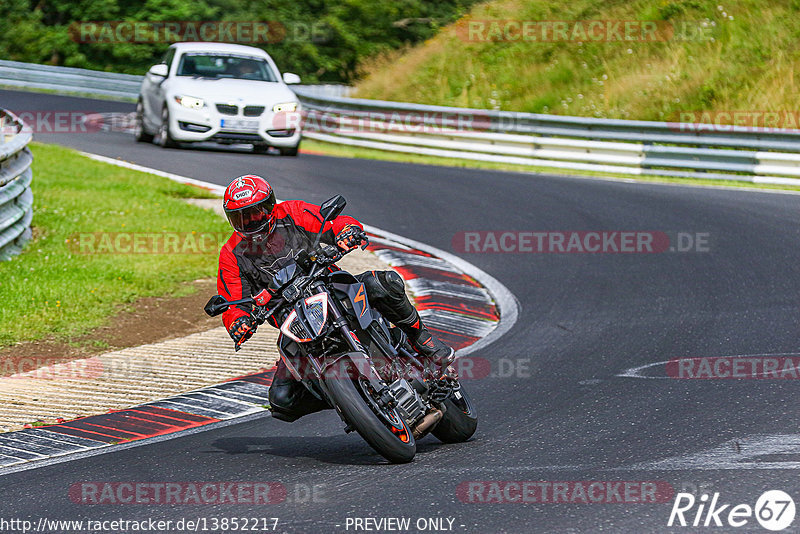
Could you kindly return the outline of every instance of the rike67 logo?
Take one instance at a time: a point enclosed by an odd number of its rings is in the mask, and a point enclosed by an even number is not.
[[[720,503],[720,493],[714,493],[709,503],[709,494],[702,494],[698,500],[692,493],[677,493],[668,522],[668,526],[718,527],[727,526],[737,528],[748,525],[754,517],[761,527],[771,531],[780,531],[789,527],[795,519],[795,504],[791,496],[780,490],[771,490],[763,493],[752,508],[749,504],[740,504],[733,506],[728,503]]]

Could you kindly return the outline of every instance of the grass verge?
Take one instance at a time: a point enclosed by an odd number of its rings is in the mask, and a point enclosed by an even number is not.
[[[304,139],[302,143],[303,150],[312,153],[329,156],[378,160],[441,166],[505,171],[593,178],[610,178],[640,182],[665,183],[683,185],[708,186],[720,186],[747,189],[800,191],[800,187],[789,185],[758,184],[749,182],[732,180],[709,180],[689,178],[675,178],[640,175],[632,175],[602,172],[561,169],[470,160],[394,152],[361,147],[342,145],[308,139]]]
[[[0,292],[2,299],[0,310],[0,346],[46,338],[67,341],[107,322],[110,315],[142,297],[171,295],[187,291],[182,282],[216,276],[218,247],[230,229],[215,213],[185,203],[182,198],[211,197],[202,189],[172,182],[163,178],[91,160],[70,149],[33,142],[34,238],[21,255],[8,262],[0,263]],[[152,249],[149,243],[164,242],[166,253],[132,253],[127,251]],[[140,248],[134,248],[133,235],[146,235]],[[218,242],[200,242],[199,236],[213,234]],[[175,235],[167,246],[164,235]],[[117,241],[119,235],[132,236]]]
[[[640,120],[679,120],[683,112],[747,111],[765,127],[763,112],[788,112],[779,127],[796,128],[798,100],[794,82],[800,61],[796,45],[799,30],[795,1],[736,0],[715,1],[683,0],[634,0],[610,2],[606,0],[541,1],[495,0],[475,5],[467,16],[441,30],[435,37],[408,50],[392,52],[361,65],[366,75],[358,84],[356,96],[375,99],[528,112]],[[602,26],[609,30],[620,23],[654,21],[662,30],[651,39],[643,32],[632,32],[623,36],[610,31],[593,32],[591,36],[581,30],[587,21],[605,21]],[[506,23],[527,23],[535,29],[524,38]],[[553,21],[561,21],[569,31],[555,35]]]

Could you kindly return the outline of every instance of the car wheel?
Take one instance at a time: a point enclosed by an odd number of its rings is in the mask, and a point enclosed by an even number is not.
[[[283,156],[287,156],[294,157],[298,156],[299,150],[299,142],[298,145],[297,145],[293,147],[279,148],[280,155]]]
[[[254,144],[253,147],[253,153],[258,154],[267,154],[269,150],[269,145],[265,144]]]
[[[161,119],[161,124],[157,138],[157,143],[163,148],[174,148],[178,146],[177,142],[172,137],[169,130],[169,112],[166,104],[162,110]]]
[[[146,142],[148,143],[153,141],[154,136],[146,131],[144,126],[143,111],[143,105],[141,100],[138,100],[136,108],[134,126],[134,137],[137,142]]]

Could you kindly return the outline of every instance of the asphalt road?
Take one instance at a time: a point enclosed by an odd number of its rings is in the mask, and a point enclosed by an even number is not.
[[[764,490],[780,489],[800,498],[800,444],[796,410],[797,380],[689,380],[617,377],[627,369],[677,358],[798,352],[800,273],[800,196],[591,180],[302,155],[296,159],[209,150],[167,150],[134,142],[128,133],[96,134],[39,134],[35,138],[222,184],[244,172],[266,175],[282,199],[301,198],[319,202],[338,192],[349,200],[348,212],[365,222],[458,254],[503,282],[521,303],[520,317],[512,331],[478,355],[492,361],[496,371],[512,369],[511,376],[495,376],[468,383],[482,415],[477,435],[470,443],[443,446],[430,436],[422,441],[413,465],[388,466],[355,435],[345,435],[332,413],[315,414],[290,425],[267,418],[61,464],[0,476],[2,518],[123,519],[254,516],[279,517],[279,532],[346,532],[347,518],[366,517],[454,518],[454,532],[666,532],[672,503],[529,504],[461,502],[455,490],[464,481],[664,481],[677,490],[703,488],[724,503],[753,505]],[[453,249],[453,236],[466,231],[657,231],[707,234],[708,251],[614,254],[463,253]],[[289,500],[275,505],[74,505],[67,496],[71,484],[83,481],[244,481],[277,481],[288,488]],[[0,106],[16,110],[131,111],[132,105],[2,90]],[[737,531],[761,531],[754,518]],[[316,484],[315,498],[294,495]],[[709,529],[686,527],[673,530],[699,532]],[[798,532],[799,519],[785,532]]]

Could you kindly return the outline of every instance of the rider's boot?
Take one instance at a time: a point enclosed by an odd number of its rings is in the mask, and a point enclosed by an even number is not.
[[[420,354],[433,364],[442,374],[446,373],[449,366],[455,359],[455,351],[450,347],[436,337],[431,334],[427,328],[422,322],[418,313],[415,309],[413,314],[406,319],[398,321],[395,323],[408,337],[412,344]]]

